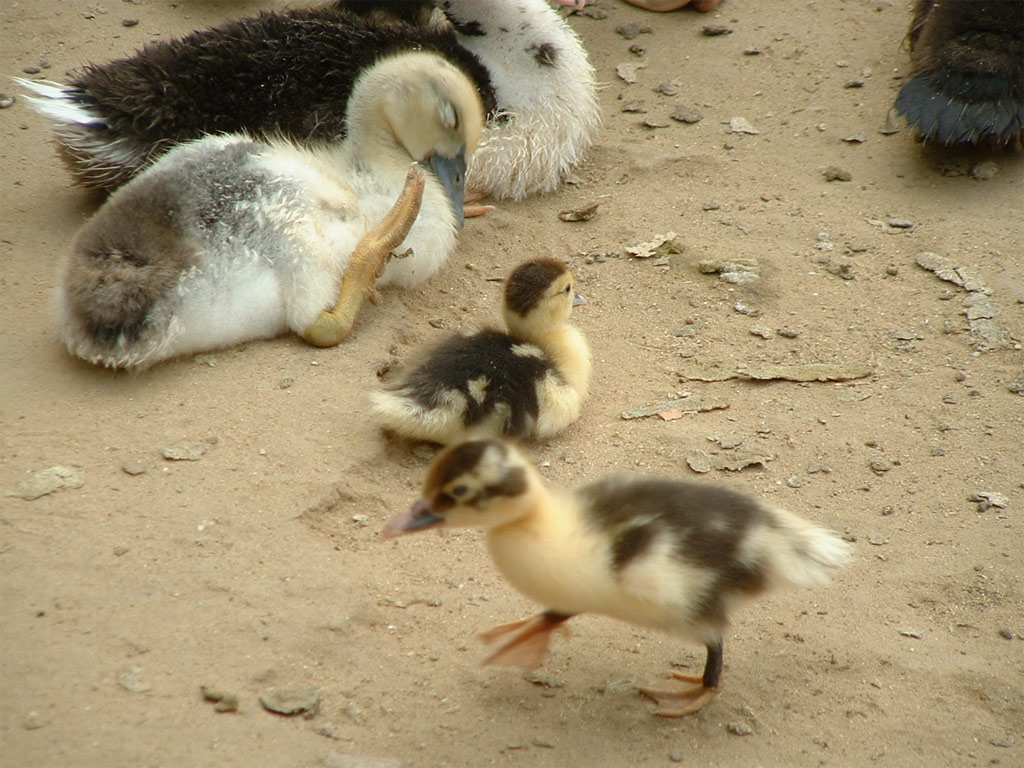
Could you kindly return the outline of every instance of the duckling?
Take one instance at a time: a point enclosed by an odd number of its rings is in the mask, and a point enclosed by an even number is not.
[[[989,143],[1020,148],[1024,139],[1024,4],[1019,0],[917,0],[907,38],[912,52],[913,74],[900,90],[894,107],[923,140],[944,145]]]
[[[338,140],[345,132],[345,107],[357,75],[382,57],[405,49],[436,52],[461,69],[475,83],[487,111],[487,131],[470,170],[469,186],[474,197],[517,198],[554,189],[591,147],[600,120],[594,73],[578,36],[544,0],[449,0],[441,4],[449,17],[426,2],[385,3],[378,0],[340,0],[324,7],[260,14],[173,40],[150,43],[132,56],[102,65],[88,65],[68,84],[18,79],[32,93],[35,109],[56,121],[55,134],[76,181],[109,190],[120,186],[173,145],[209,134],[245,132],[257,138],[284,136],[305,145]]]
[[[724,488],[653,477],[614,475],[569,491],[547,489],[537,470],[517,448],[498,440],[474,440],[450,447],[437,456],[427,475],[420,498],[407,512],[392,519],[384,531],[387,538],[438,527],[484,527],[488,549],[499,570],[517,590],[546,607],[537,617],[490,629],[481,636],[498,646],[484,664],[536,665],[546,653],[551,633],[577,614],[595,613],[703,643],[708,651],[702,678],[673,674],[677,681],[666,687],[639,689],[659,703],[657,715],[671,717],[693,714],[712,700],[720,689],[723,664],[723,637],[730,611],[736,604],[778,584],[815,585],[826,581],[830,572],[849,560],[851,546],[830,532],[795,515]]]
[[[396,389],[371,394],[374,411],[384,427],[404,437],[447,444],[475,436],[513,436],[538,439],[550,438],[577,419],[589,387],[590,355],[586,341],[576,328],[567,324],[573,307],[586,301],[573,288],[573,274],[559,261],[543,258],[520,264],[510,275],[505,288],[503,314],[508,333],[486,329],[470,335],[453,336],[428,353]]]
[[[360,75],[348,105],[348,139],[337,144],[305,149],[283,140],[258,141],[242,134],[211,136],[177,146],[108,199],[77,236],[58,287],[59,334],[72,354],[114,368],[141,368],[170,357],[279,335],[289,328],[320,347],[340,343],[350,332],[363,298],[376,285],[413,286],[434,274],[454,247],[463,209],[465,162],[480,138],[484,111],[474,86],[457,68],[435,53],[405,53],[383,59]],[[392,250],[407,255],[389,260]]]

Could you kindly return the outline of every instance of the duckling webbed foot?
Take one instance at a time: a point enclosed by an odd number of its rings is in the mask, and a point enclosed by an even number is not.
[[[373,295],[376,281],[395,248],[406,238],[420,211],[426,176],[417,163],[408,172],[404,187],[394,206],[382,220],[362,238],[354,250],[344,274],[337,304],[332,310],[325,310],[303,333],[303,338],[310,344],[320,347],[334,346],[345,340],[352,330],[364,300]]]
[[[718,641],[707,644],[707,658],[703,674],[700,678],[675,672],[672,673],[673,680],[687,684],[683,686],[649,687],[638,687],[638,691],[656,702],[658,707],[653,714],[663,717],[683,717],[697,712],[712,701],[719,694],[723,665],[723,650],[722,641]]]
[[[662,717],[681,717],[695,713],[711,702],[719,694],[719,687],[705,687],[701,678],[673,673],[674,679],[688,684],[676,687],[637,687],[640,693],[652,699],[657,703],[658,707],[653,714]]]
[[[552,633],[557,629],[568,630],[562,625],[572,616],[551,611],[546,611],[532,618],[494,627],[481,633],[480,639],[489,644],[500,643],[496,650],[481,663],[485,666],[496,665],[529,668],[535,667],[547,653]]]

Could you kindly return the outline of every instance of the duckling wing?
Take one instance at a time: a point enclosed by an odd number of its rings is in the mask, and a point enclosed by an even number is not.
[[[379,394],[375,399],[378,414],[389,428],[411,438],[453,442],[475,428],[492,431],[494,435],[528,435],[536,423],[539,409],[537,384],[551,373],[551,365],[540,349],[499,331],[485,330],[469,336],[455,336],[446,340],[428,354],[397,390]]]
[[[725,625],[729,606],[739,598],[750,597],[777,583],[814,584],[827,578],[828,571],[846,561],[848,545],[828,532],[789,513],[764,506],[753,499],[725,488],[655,478],[611,477],[582,488],[578,493],[588,526],[605,537],[607,564],[620,591],[611,602],[616,617],[672,631],[698,630],[703,640]]]

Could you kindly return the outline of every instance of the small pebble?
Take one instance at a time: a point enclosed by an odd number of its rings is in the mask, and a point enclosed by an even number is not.
[[[135,460],[130,460],[122,463],[122,470],[129,475],[135,476],[147,473],[149,469],[148,465],[143,462]]]
[[[823,172],[826,181],[835,181],[848,182],[852,180],[852,176],[849,171],[842,169],[837,166],[828,166]]]
[[[795,330],[787,328],[779,328],[776,332],[780,337],[794,339],[799,336],[799,332]]]
[[[13,106],[16,100],[15,96],[4,92],[0,92],[0,109],[5,109]]]
[[[1008,628],[1001,628],[999,631],[999,635],[1003,638],[1007,640],[1011,640],[1014,638],[1014,634],[1012,630]]]
[[[891,460],[883,458],[881,459],[873,459],[869,464],[870,469],[877,475],[881,475],[893,469],[895,465]]]
[[[702,35],[711,37],[732,34],[733,29],[727,26],[721,25],[705,25],[702,29]]]
[[[421,459],[428,461],[432,460],[434,458],[436,451],[432,446],[426,444],[422,444],[416,446],[412,451],[414,455]]]
[[[753,733],[753,729],[744,723],[740,722],[731,722],[726,725],[726,729],[732,734],[741,736],[750,735]]]
[[[136,26],[139,24],[139,19],[127,18],[126,19],[122,19],[121,24],[124,27],[128,28]]]
[[[997,164],[992,161],[983,161],[972,166],[970,170],[971,176],[975,179],[985,181],[991,179],[997,174],[999,169]]]

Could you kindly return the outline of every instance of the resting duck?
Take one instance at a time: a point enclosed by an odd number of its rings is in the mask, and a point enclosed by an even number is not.
[[[461,69],[476,84],[487,112],[487,128],[471,170],[469,186],[475,195],[514,199],[554,189],[590,148],[600,121],[593,70],[577,35],[544,0],[446,0],[443,14],[426,1],[389,3],[378,0],[350,0],[312,9],[270,12],[193,33],[181,39],[151,43],[131,57],[100,65],[88,65],[70,84],[18,80],[35,94],[34,107],[57,122],[55,133],[77,181],[110,190],[121,185],[174,144],[209,134],[246,132],[256,137],[282,136],[305,144],[336,140],[345,133],[345,105],[358,74],[383,56],[407,49],[436,52]]]
[[[582,333],[567,323],[573,307],[585,301],[574,289],[572,273],[561,263],[551,259],[538,259],[519,265],[508,278],[504,295],[503,314],[508,333],[486,329],[470,335],[452,337],[428,353],[397,388],[372,394],[373,409],[384,427],[406,438],[448,444],[474,436],[512,436],[546,440],[577,420],[589,386],[590,354]]]
[[[60,333],[70,352],[90,362],[118,368],[140,368],[174,356],[282,334],[289,328],[320,347],[335,344],[347,337],[365,295],[377,284],[414,285],[433,275],[453,250],[461,218],[465,164],[482,131],[483,111],[477,92],[461,71],[434,53],[398,53],[365,70],[354,86],[347,117],[349,131],[345,142],[304,149],[282,140],[261,142],[240,134],[212,136],[175,147],[111,197],[79,233],[65,266],[58,291]],[[417,161],[426,170],[408,170]],[[389,261],[392,250],[405,256]]]
[[[391,537],[438,527],[478,527],[486,529],[488,548],[500,572],[523,594],[546,607],[537,617],[490,629],[481,636],[498,647],[484,663],[533,666],[545,656],[552,632],[578,613],[596,613],[703,643],[708,653],[702,677],[676,675],[669,686],[639,689],[659,703],[657,715],[669,717],[695,713],[718,695],[723,665],[723,636],[732,606],[778,584],[814,585],[827,581],[829,572],[847,562],[851,546],[823,528],[724,488],[651,477],[613,475],[571,491],[547,490],[536,468],[514,447],[497,439],[463,442],[442,452],[429,469],[420,499],[408,511],[389,522],[384,534]]]
[[[1024,134],[1024,4],[1019,0],[917,0],[908,35],[913,61],[912,77],[901,89],[894,106],[923,140],[944,145],[990,143],[1020,148]]]

